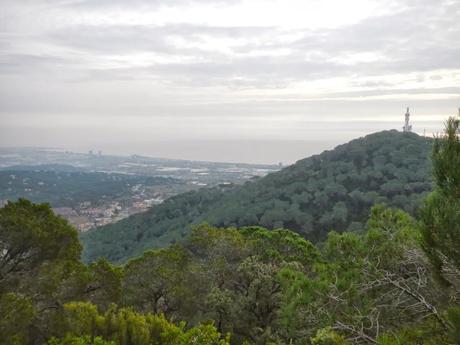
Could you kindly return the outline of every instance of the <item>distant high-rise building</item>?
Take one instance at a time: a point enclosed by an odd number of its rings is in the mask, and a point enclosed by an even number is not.
[[[405,118],[405,123],[403,127],[403,132],[411,132],[412,130],[412,125],[410,125],[410,115],[409,108],[408,106],[406,111]]]

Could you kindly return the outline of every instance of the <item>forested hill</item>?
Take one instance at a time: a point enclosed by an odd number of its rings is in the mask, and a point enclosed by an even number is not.
[[[188,235],[192,225],[204,222],[218,226],[234,226],[261,225],[270,229],[282,227],[295,231],[314,242],[324,239],[329,230],[346,231],[358,231],[362,229],[372,204],[384,203],[401,208],[412,213],[432,187],[429,157],[433,140],[410,133],[403,133],[395,131],[384,131],[360,138],[320,154],[302,160],[280,171],[240,186],[208,188],[175,196],[146,212],[132,216],[119,222],[96,229],[81,235],[84,246],[84,259],[90,261],[103,256],[114,262],[121,262],[131,257],[140,255],[145,249],[163,247],[172,242],[180,241]]]

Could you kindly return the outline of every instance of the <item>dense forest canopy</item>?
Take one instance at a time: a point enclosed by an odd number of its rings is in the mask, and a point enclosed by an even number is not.
[[[416,221],[403,211],[377,206],[373,208],[364,234],[331,232],[322,246],[317,247],[297,234],[285,229],[269,230],[261,227],[217,228],[206,225],[195,227],[184,243],[149,251],[117,268],[103,258],[87,266],[78,261],[79,246],[75,231],[50,212],[46,205],[33,205],[23,199],[0,210],[1,225],[5,249],[12,253],[17,245],[15,237],[20,234],[28,245],[24,252],[3,258],[0,280],[0,309],[2,313],[0,328],[4,344],[51,345],[245,345],[268,344],[277,345],[418,344],[447,345],[458,339],[460,310],[457,306],[459,284],[445,285],[436,279],[433,267],[420,246]],[[30,259],[21,264],[21,253],[30,253]],[[55,229],[40,239],[43,228]],[[459,267],[453,266],[455,274],[459,278]],[[25,214],[32,223],[26,226]],[[14,219],[20,227],[12,226]]]
[[[84,247],[84,257],[88,262],[103,256],[114,262],[122,262],[133,256],[140,255],[145,249],[165,247],[170,243],[181,241],[189,234],[191,225],[205,222],[220,227],[258,225],[271,229],[278,228],[287,228],[314,242],[324,240],[328,231],[334,229],[341,231],[360,231],[364,229],[369,209],[373,204],[382,203],[400,208],[412,214],[432,188],[429,157],[433,140],[413,134],[394,131],[384,131],[357,139],[316,156],[304,159],[280,171],[241,186],[207,188],[173,197],[148,211],[86,233],[81,236]]]
[[[153,177],[112,173],[92,172],[84,172],[67,165],[46,165],[42,166],[18,166],[0,170],[0,199],[9,200],[16,200],[21,197],[26,198],[34,202],[48,202],[54,207],[73,207],[83,202],[90,202],[97,205],[106,199],[111,200],[128,194],[135,185],[141,184],[147,186],[182,184],[183,182],[177,179],[164,177]]]
[[[329,232],[322,243],[315,245],[300,234],[284,229],[271,230],[258,226],[230,227],[221,228],[205,224],[195,226],[184,240],[161,249],[149,250],[119,267],[102,258],[88,265],[80,261],[81,249],[76,230],[61,217],[54,215],[48,204],[34,204],[24,198],[0,208],[0,331],[2,344],[13,345],[353,345],[367,344],[388,345],[447,345],[460,343],[460,219],[460,177],[458,167],[460,160],[460,119],[450,119],[447,125],[446,135],[436,140],[433,152],[434,191],[423,201],[417,219],[400,209],[383,205],[373,205],[362,232]]]

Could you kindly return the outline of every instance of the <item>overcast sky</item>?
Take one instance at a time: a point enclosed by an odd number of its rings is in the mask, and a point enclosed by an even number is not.
[[[334,144],[383,129],[401,128],[406,106],[410,106],[414,128],[419,133],[441,130],[443,121],[460,107],[460,0],[454,0],[220,0],[0,0],[0,146],[53,146],[78,150],[102,149],[106,152],[135,153],[197,159],[266,162],[282,161],[289,162]],[[276,150],[274,141],[286,149]]]

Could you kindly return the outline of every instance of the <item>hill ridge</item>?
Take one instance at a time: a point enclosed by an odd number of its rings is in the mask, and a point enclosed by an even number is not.
[[[189,232],[191,225],[203,222],[222,227],[235,226],[261,225],[271,229],[283,227],[290,229],[315,242],[321,240],[330,229],[342,231],[358,231],[362,229],[370,207],[379,202],[403,208],[411,214],[432,188],[429,157],[433,140],[413,133],[406,133],[391,130],[369,134],[318,154],[302,159],[283,169],[240,186],[206,188],[196,191],[178,195],[145,212],[80,235],[84,246],[84,259],[89,262],[103,255],[116,263],[140,254],[146,249],[163,247],[172,242],[181,241]]]

